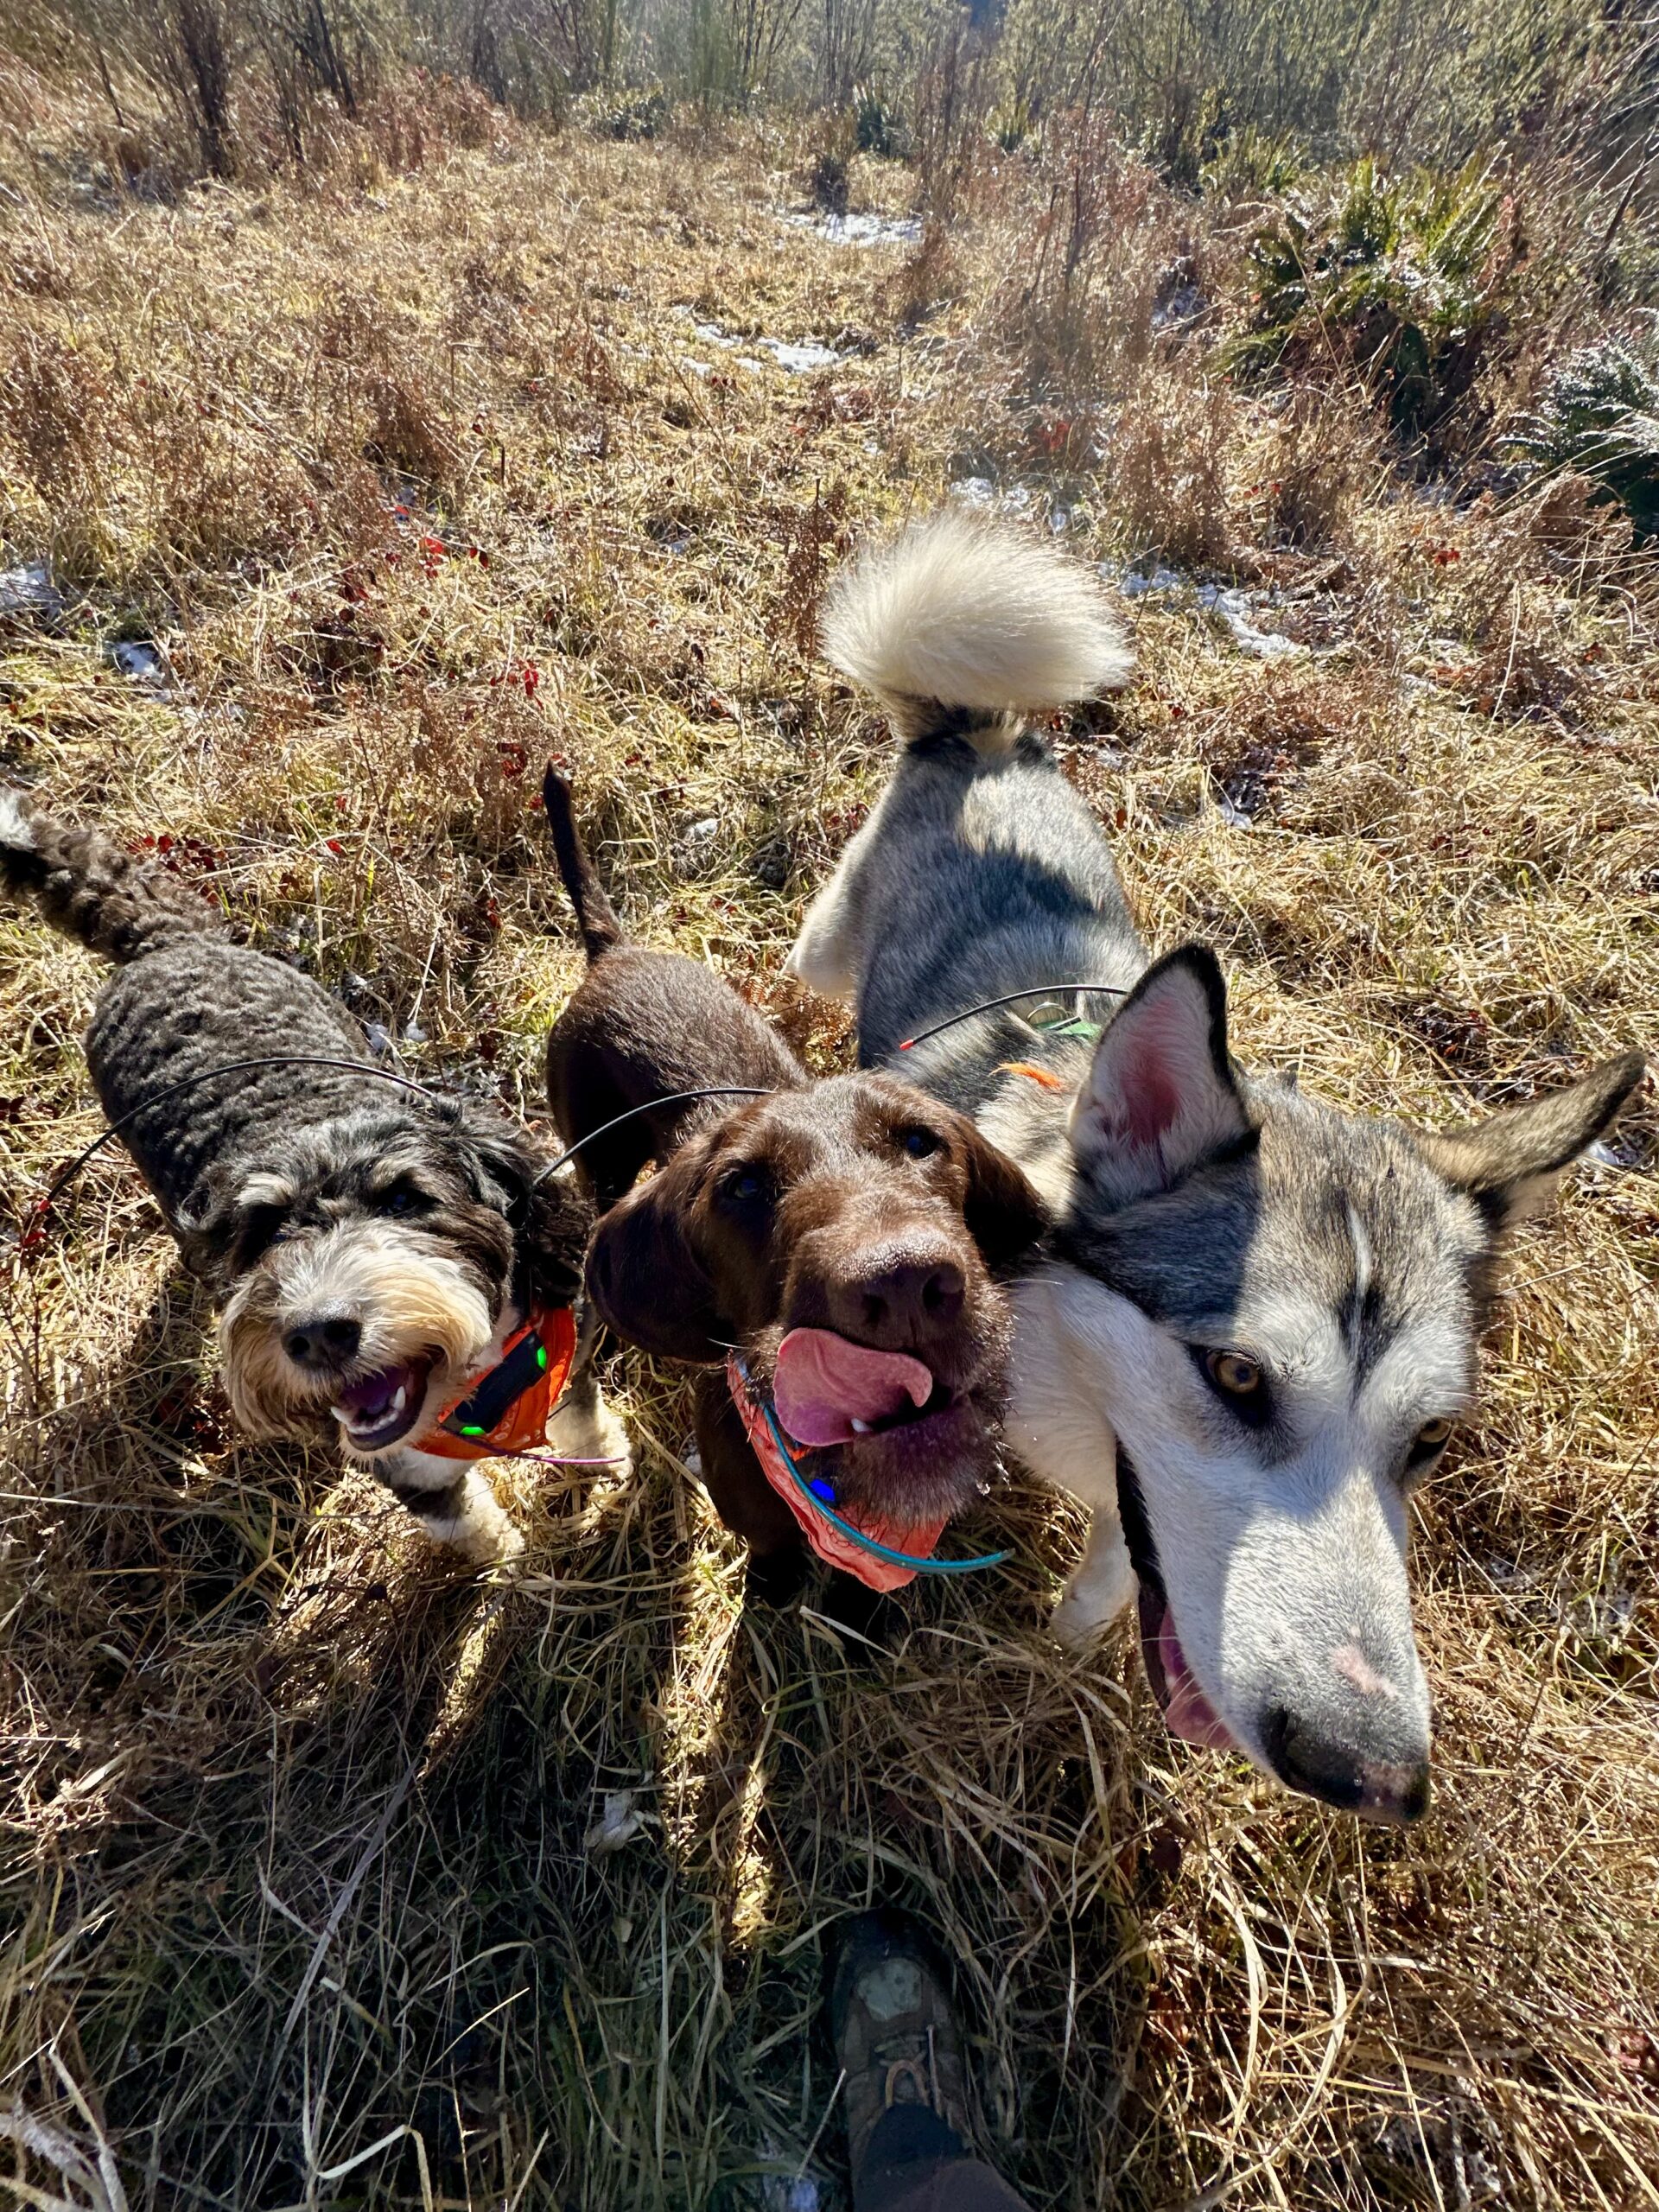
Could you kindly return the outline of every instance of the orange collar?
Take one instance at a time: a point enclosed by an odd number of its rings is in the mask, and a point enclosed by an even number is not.
[[[444,1411],[433,1432],[414,1448],[439,1458],[466,1459],[534,1452],[545,1446],[547,1422],[567,1384],[575,1353],[576,1334],[574,1314],[569,1307],[534,1307],[524,1322],[506,1341],[499,1362]]]
[[[1014,1073],[1028,1078],[1048,1089],[1064,1090],[1070,1087],[1065,1078],[1052,1070],[1031,1061],[1009,1061],[1000,1065],[995,1071]]]
[[[755,1403],[734,1356],[727,1363],[728,1385],[751,1446],[769,1483],[790,1508],[812,1551],[829,1564],[847,1573],[880,1592],[895,1590],[912,1582],[918,1571],[874,1555],[849,1540],[804,1493],[785,1464],[761,1408]],[[872,1541],[919,1557],[931,1553],[947,1524],[947,1517],[912,1524],[892,1524],[836,1508],[850,1524]],[[810,1447],[797,1447],[804,1457]]]

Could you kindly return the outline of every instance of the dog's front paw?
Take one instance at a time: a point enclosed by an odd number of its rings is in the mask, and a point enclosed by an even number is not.
[[[610,1479],[626,1479],[632,1472],[633,1459],[631,1438],[624,1422],[602,1400],[594,1426],[594,1436],[597,1447],[594,1456],[613,1462],[607,1471]]]
[[[632,1469],[632,1443],[626,1426],[595,1388],[588,1394],[575,1395],[556,1410],[548,1429],[548,1441],[553,1453],[578,1465],[589,1461],[612,1479],[626,1478]]]
[[[1073,1651],[1086,1649],[1101,1637],[1135,1602],[1139,1585],[1120,1531],[1112,1541],[1097,1546],[1092,1540],[1088,1554],[1071,1580],[1052,1618],[1052,1630],[1059,1642]]]
[[[473,1567],[480,1568],[516,1560],[526,1550],[524,1535],[500,1504],[481,1466],[474,1463],[448,1491],[405,1501],[429,1535],[436,1542],[458,1554]]]

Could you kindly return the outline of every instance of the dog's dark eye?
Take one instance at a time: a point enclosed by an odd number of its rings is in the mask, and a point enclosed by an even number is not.
[[[244,1218],[238,1243],[238,1255],[242,1266],[250,1266],[269,1249],[295,1232],[283,1208],[275,1205],[260,1205],[251,1208]]]
[[[756,1166],[743,1166],[730,1170],[721,1179],[720,1192],[722,1198],[735,1205],[753,1205],[769,1195],[770,1186],[769,1179],[764,1169]]]
[[[374,1203],[377,1211],[393,1217],[404,1217],[428,1210],[431,1201],[416,1186],[406,1181],[398,1181],[377,1195]]]
[[[1414,1467],[1421,1467],[1438,1456],[1450,1439],[1454,1425],[1451,1417],[1439,1417],[1422,1424],[1414,1439],[1408,1455],[1408,1464]]]
[[[1199,1352],[1200,1367],[1214,1390],[1240,1418],[1254,1427],[1268,1420],[1271,1403],[1265,1376],[1260,1364],[1244,1354],[1221,1350],[1205,1350]]]
[[[912,1158],[924,1158],[935,1154],[942,1148],[942,1141],[934,1132],[921,1126],[914,1126],[901,1131],[899,1141],[904,1151]]]

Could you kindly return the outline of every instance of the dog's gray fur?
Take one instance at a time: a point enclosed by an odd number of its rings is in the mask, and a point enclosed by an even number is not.
[[[1249,1079],[1230,1060],[1220,970],[1198,946],[1150,962],[1098,828],[1020,712],[1080,693],[1080,669],[1126,676],[1129,659],[1113,613],[1091,579],[1047,546],[947,514],[854,564],[831,600],[824,630],[832,659],[880,695],[908,742],[891,784],[807,916],[788,965],[804,981],[855,1002],[862,1058],[892,1065],[976,1117],[1058,1207],[1047,1263],[1018,1292],[1011,1435],[1032,1467],[1092,1505],[1095,1529],[1058,1618],[1070,1637],[1096,1633],[1140,1591],[1148,1667],[1173,1725],[1205,1741],[1229,1741],[1292,1785],[1380,1819],[1414,1819],[1426,1804],[1430,1706],[1412,1630],[1405,1561],[1409,1483],[1437,1458],[1443,1427],[1471,1402],[1478,1331],[1502,1234],[1610,1122],[1643,1072],[1636,1053],[1472,1129],[1438,1137],[1337,1113],[1279,1080]],[[906,1051],[905,1039],[983,998],[1058,983],[1109,986],[1116,995],[1058,995],[1105,1027],[1097,1046],[1033,1027],[1011,1012],[981,1014]],[[1008,1070],[1010,1061],[1046,1066],[1058,1088]],[[1255,1372],[1244,1394],[1219,1380]]]
[[[372,1065],[358,1025],[320,986],[280,962],[229,941],[219,911],[155,861],[135,858],[96,832],[62,824],[19,791],[0,791],[0,879],[32,895],[59,928],[120,963],[99,997],[86,1043],[93,1085],[112,1122],[139,1109],[122,1135],[190,1266],[218,1300],[223,1372],[238,1423],[251,1434],[334,1435],[330,1404],[353,1382],[438,1352],[423,1383],[427,1419],[491,1364],[528,1303],[573,1304],[592,1211],[570,1179],[546,1175],[549,1159],[527,1132],[487,1108],[423,1097],[344,1068],[264,1065],[164,1095],[171,1086],[249,1058],[302,1055]],[[341,1427],[346,1458],[372,1468],[432,1535],[481,1560],[516,1550],[518,1541],[478,1465],[396,1443],[357,1450]],[[563,1409],[566,1448],[599,1454],[615,1442],[585,1372]],[[355,1345],[336,1351],[303,1332],[313,1322],[356,1330]]]

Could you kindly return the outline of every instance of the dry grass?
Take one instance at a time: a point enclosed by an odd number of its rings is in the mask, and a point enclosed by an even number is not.
[[[1064,1660],[1042,1623],[1082,1534],[1073,1510],[1015,1482],[979,1532],[1019,1556],[995,1582],[918,1593],[898,1654],[849,1650],[819,1618],[743,1614],[739,1558],[680,1464],[688,1409],[674,1379],[618,1363],[642,1465],[626,1487],[503,1479],[533,1539],[529,1580],[511,1592],[461,1576],[329,1467],[228,1437],[194,1304],[130,1167],[104,1155],[39,1258],[6,1263],[5,1883],[1,2112],[17,2201],[33,2206],[780,2207],[802,2169],[839,2203],[833,2069],[814,2021],[825,1930],[878,1892],[941,1923],[961,1961],[989,2150],[1038,2205],[1616,2208],[1659,2204],[1659,1822],[1655,1125],[1649,1106],[1518,1251],[1479,1420],[1421,1500],[1417,1576],[1440,1726],[1438,1809],[1408,1838],[1367,1834],[1164,1738],[1127,1654]],[[1019,163],[981,178],[960,236],[855,251],[777,220],[800,188],[784,138],[617,148],[512,133],[399,172],[146,204],[76,185],[38,101],[13,140],[0,322],[0,497],[10,556],[49,556],[67,607],[0,637],[6,762],[73,809],[149,836],[400,1039],[404,1059],[535,1109],[538,1043],[577,970],[528,795],[544,751],[566,757],[632,925],[720,962],[830,1064],[845,1025],[779,981],[793,919],[880,782],[880,732],[804,658],[816,590],[854,528],[937,498],[953,461],[1064,509],[1081,550],[1220,562],[1310,653],[1264,663],[1180,590],[1135,601],[1144,675],[1127,700],[1060,733],[1067,762],[1109,822],[1148,934],[1208,936],[1235,978],[1240,1049],[1347,1104],[1442,1122],[1659,1031],[1659,714],[1653,571],[1570,492],[1461,509],[1408,494],[1351,395],[1247,401],[1212,372],[1205,328],[1154,325],[1168,253],[1207,257],[1125,164],[1102,185],[1111,286],[1080,296],[1100,421],[1038,378],[1019,308],[1047,201]],[[98,973],[15,911],[3,918],[0,1147],[17,1198],[96,1130],[78,1044]],[[793,377],[753,340],[831,340],[838,365]],[[121,637],[162,649],[148,689],[108,658]]]

